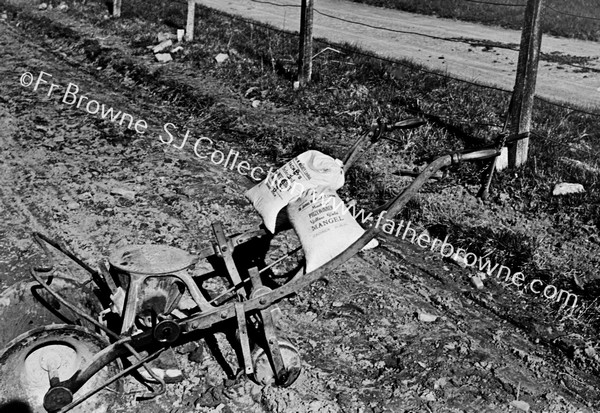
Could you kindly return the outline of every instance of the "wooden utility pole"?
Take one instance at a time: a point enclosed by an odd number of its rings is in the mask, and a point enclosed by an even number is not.
[[[188,0],[187,20],[186,29],[185,40],[189,42],[193,40],[194,36],[195,11],[195,0]]]
[[[510,117],[511,133],[522,133],[530,131],[540,50],[542,41],[541,18],[542,0],[528,0],[522,33],[515,86],[513,90],[513,99],[514,103],[511,108]],[[509,146],[508,151],[508,166],[513,167],[519,167],[527,161],[529,139],[523,139]]]
[[[312,42],[313,20],[313,0],[301,0],[301,7],[300,38],[298,69],[298,78],[299,86],[302,87],[310,82],[312,73]]]
[[[122,0],[113,0],[113,17],[117,18],[121,16],[121,10]]]

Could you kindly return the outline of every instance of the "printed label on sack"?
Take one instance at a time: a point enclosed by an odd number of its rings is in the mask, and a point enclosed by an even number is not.
[[[267,186],[273,196],[283,198],[282,193],[286,193],[291,191],[293,195],[300,196],[304,187],[297,182],[309,181],[313,177],[306,168],[305,164],[296,157],[282,167],[267,177]]]

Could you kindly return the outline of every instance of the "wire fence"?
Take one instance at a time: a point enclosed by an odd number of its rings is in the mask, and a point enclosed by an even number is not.
[[[525,4],[515,3],[503,3],[491,2],[476,0],[462,0],[462,1],[470,3],[474,3],[481,4],[497,6],[521,7],[526,7],[526,5]]]
[[[414,64],[406,63],[398,59],[392,59],[380,56],[374,53],[367,52],[362,50],[352,50],[352,53],[356,53],[365,56],[396,64],[418,70],[422,72],[465,83],[480,87],[501,91],[501,92],[512,93],[512,90],[468,80],[437,71],[415,66]],[[325,17],[348,23],[367,27],[378,30],[397,33],[421,36],[433,39],[472,45],[474,41],[473,39],[452,38],[431,35],[414,31],[407,31],[372,25],[367,23],[354,21],[329,14],[314,8],[314,12]],[[550,105],[577,112],[582,114],[600,117],[600,113],[590,111],[564,104],[558,103],[536,95],[536,99]],[[460,0],[465,2],[482,3],[491,5],[520,7],[526,5],[514,3],[499,3],[476,0]],[[301,6],[297,4],[284,4],[273,2],[266,0],[251,0],[252,2],[272,5],[280,7],[300,8]],[[520,48],[493,43],[493,47],[511,50],[518,52]],[[584,66],[565,62],[560,64],[575,67],[581,69],[586,67]],[[485,41],[480,44],[485,46]],[[583,16],[574,15],[578,18]],[[551,9],[560,12],[553,8]]]
[[[344,18],[323,12],[317,8],[314,8],[314,12],[325,17],[340,21],[373,29],[385,31],[394,33],[412,35],[450,42],[468,44],[472,46],[488,46],[500,49],[511,50],[519,53],[519,47],[516,45],[504,44],[497,42],[487,42],[484,40],[463,38],[436,36],[415,31],[399,30],[386,27],[373,25],[363,22],[356,21]],[[252,2],[273,5],[278,7],[299,8],[302,6],[296,4],[285,4],[277,3],[266,0],[251,0]],[[488,2],[476,0],[460,0],[462,1],[483,4],[503,6],[523,7],[526,5],[518,4],[511,4]],[[579,69],[588,69],[583,65],[568,62],[564,61],[560,65],[573,67]],[[593,17],[588,17],[569,14],[565,14],[581,18],[586,18],[600,20]],[[552,10],[563,13],[553,8]],[[543,55],[542,58],[548,58]]]
[[[464,39],[453,37],[444,37],[431,35],[414,31],[410,31],[394,29],[381,26],[377,26],[362,22],[359,22],[343,18],[322,12],[315,8],[314,12],[320,15],[333,19],[340,21],[374,29],[396,33],[413,35],[430,38],[435,40],[439,40],[458,43],[462,43],[471,44],[473,40],[469,39]],[[504,48],[512,50],[516,50],[513,47],[505,46],[498,44],[493,45],[499,48]],[[251,0],[257,2],[262,2],[259,0]]]
[[[356,55],[404,67],[412,71],[420,72],[453,81],[459,82],[479,88],[492,90],[504,93],[508,96],[512,94],[512,90],[510,89],[468,80],[457,77],[421,66],[413,63],[381,56],[369,51],[337,44],[333,44],[323,39],[318,39],[321,43],[337,49],[349,55]],[[504,126],[499,123],[479,122],[475,122],[471,119],[457,119],[456,117],[448,116],[421,111],[421,115],[446,121],[450,124],[455,125],[475,125],[495,128],[499,130]],[[536,132],[531,132],[531,138],[538,141],[549,142],[566,149],[570,151],[574,151],[593,157],[598,155],[594,152],[581,148],[574,148],[570,142],[566,142],[553,138],[549,133],[543,134]],[[535,99],[539,101],[552,106],[570,111],[569,116],[574,113],[578,113],[587,116],[600,117],[600,113],[589,111],[568,105],[555,102],[542,97],[536,96]],[[239,16],[232,15],[224,13],[233,19],[287,35],[298,36],[298,33],[294,33]],[[250,0],[254,2],[275,5],[279,7],[290,7],[299,8],[301,5],[287,5],[273,2],[266,0]],[[337,16],[331,16],[324,14],[327,17],[337,18]],[[323,14],[323,13],[316,10],[314,11]],[[349,23],[358,23],[350,21]]]
[[[557,13],[572,17],[578,18],[581,19],[587,19],[591,20],[600,21],[600,18],[591,16],[586,16],[574,14],[559,10],[549,5],[546,5],[545,7]]]
[[[415,71],[480,88],[493,90],[510,95],[514,92],[510,89],[468,80],[451,75],[446,72],[431,69],[406,61],[381,56],[365,50],[332,43],[320,38],[321,43],[334,47],[349,55],[356,55],[395,65],[401,66],[411,71]],[[422,36],[445,41],[473,44],[473,39],[450,38],[430,35],[413,31],[406,31],[371,25],[366,23],[349,20],[313,9],[315,12],[325,17],[342,21],[351,24],[357,24],[378,30]],[[503,125],[486,122],[475,122],[470,119],[458,119],[454,117],[431,113],[420,110],[421,115],[439,121],[443,121],[450,125],[476,125],[501,129]],[[248,24],[277,32],[289,36],[298,36],[298,34],[274,27],[268,24],[223,12],[216,11],[234,20],[242,21]],[[600,117],[600,113],[589,111],[566,104],[555,102],[539,96],[535,96],[536,100],[552,106],[570,111],[569,116],[575,112],[587,116]],[[543,135],[532,132],[531,136],[536,139],[554,143],[571,151],[574,149],[569,142],[565,142],[554,139],[548,134]],[[301,8],[300,4],[283,4],[267,0],[251,0],[252,2],[287,8]],[[460,0],[466,2],[483,3],[492,5],[521,7],[521,4],[498,3],[475,0]],[[591,156],[596,156],[594,152],[581,148],[576,148],[577,152]],[[181,0],[174,1],[181,4],[188,4]],[[511,50],[519,51],[518,47]],[[495,43],[492,47],[499,47]]]

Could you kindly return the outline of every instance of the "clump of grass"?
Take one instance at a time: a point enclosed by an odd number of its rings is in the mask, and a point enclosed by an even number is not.
[[[345,190],[348,191],[350,187],[355,189],[349,192],[355,197],[362,201],[363,205],[369,202],[368,201],[373,200],[375,195],[380,188],[377,183],[381,181],[382,176],[381,172],[377,172],[372,169],[364,167],[360,165],[356,165],[349,170],[345,178]]]
[[[405,207],[401,211],[398,217],[406,222],[410,221],[411,222],[421,222],[424,214],[423,206],[418,198],[412,198],[406,203]]]
[[[181,5],[173,4],[167,4],[163,3],[164,7],[164,16],[162,22],[168,26],[175,28],[180,28],[185,27],[186,23],[187,15],[185,8]]]
[[[595,59],[594,57],[588,56],[576,56],[568,54],[564,54],[555,50],[554,52],[550,53],[541,53],[540,58],[545,61],[568,65],[584,65]]]
[[[484,226],[470,227],[463,225],[459,225],[455,222],[441,219],[434,224],[429,225],[428,229],[431,235],[439,239],[443,239],[447,236],[451,244],[458,246],[475,254],[479,257],[485,257],[491,261],[511,268],[515,271],[538,271],[534,261],[539,244],[539,237],[508,229],[497,229]],[[408,213],[408,218],[413,214]]]

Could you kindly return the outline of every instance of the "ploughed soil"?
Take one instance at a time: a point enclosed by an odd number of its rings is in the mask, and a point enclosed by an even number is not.
[[[211,238],[210,222],[221,221],[229,234],[259,227],[260,219],[242,194],[250,183],[246,177],[196,156],[189,142],[180,149],[187,124],[191,143],[201,136],[212,137],[216,148],[237,150],[253,166],[272,167],[241,135],[229,136],[190,105],[172,98],[178,88],[195,90],[205,106],[234,115],[248,123],[279,123],[311,134],[311,116],[277,105],[252,106],[244,96],[206,73],[196,73],[183,63],[157,64],[149,51],[134,47],[111,31],[100,31],[84,20],[56,10],[39,12],[33,5],[10,6],[8,19],[0,23],[0,132],[0,198],[2,217],[0,224],[0,326],[2,345],[27,329],[53,321],[27,294],[30,289],[28,267],[42,258],[30,235],[34,230],[59,239],[87,262],[96,263],[116,248],[130,244],[161,243],[196,252]],[[114,412],[504,412],[591,412],[600,409],[598,358],[595,347],[578,339],[577,331],[566,329],[560,318],[545,315],[540,297],[522,296],[507,286],[491,282],[479,291],[468,281],[471,273],[433,253],[393,237],[383,237],[378,248],[360,253],[316,284],[281,302],[280,330],[300,351],[304,368],[297,382],[289,388],[260,386],[238,375],[238,361],[223,331],[172,353],[185,374],[183,382],[168,385],[166,393],[152,401],[137,401],[134,394],[118,395]],[[147,122],[142,134],[61,100],[69,83],[78,86],[78,94]],[[298,243],[292,231],[274,238],[267,260],[274,260]],[[74,297],[72,284],[87,281],[82,274],[65,263],[64,288]],[[160,141],[166,136],[162,126],[169,122],[179,127],[180,135],[169,145]],[[34,85],[22,86],[19,80],[26,71],[34,75]],[[35,80],[42,70],[47,82],[34,91]],[[142,387],[133,380],[127,380],[125,388],[130,393]],[[198,152],[208,155],[215,149],[204,145]],[[105,56],[104,64],[99,67],[96,57]],[[52,82],[60,86],[54,92],[49,89]]]

